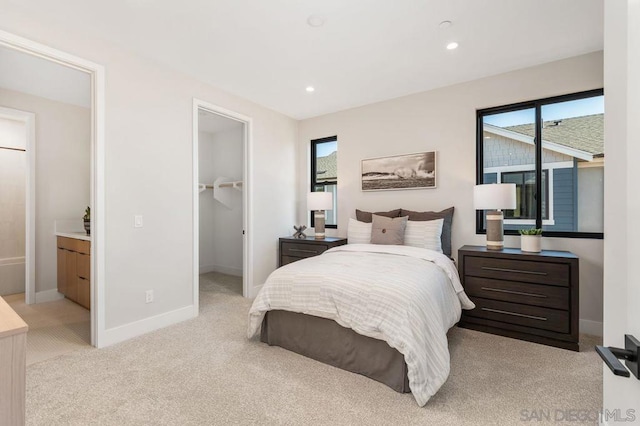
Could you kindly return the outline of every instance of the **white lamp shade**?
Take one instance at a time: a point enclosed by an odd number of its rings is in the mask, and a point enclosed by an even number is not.
[[[505,209],[510,210],[516,208],[516,185],[509,183],[507,184],[488,184],[476,185],[474,188],[474,206],[476,210],[492,210]]]
[[[314,211],[323,210],[331,210],[333,207],[333,194],[330,192],[309,192],[307,196],[307,206],[308,210]]]

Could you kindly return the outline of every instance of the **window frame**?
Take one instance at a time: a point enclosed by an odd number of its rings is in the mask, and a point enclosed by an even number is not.
[[[483,120],[485,116],[516,111],[526,109],[535,109],[535,158],[536,194],[542,194],[542,174],[543,170],[542,157],[542,144],[538,143],[542,130],[542,107],[546,105],[551,104],[582,99],[604,95],[604,88],[590,90],[535,100],[476,110],[476,184],[482,184],[484,179],[484,158],[483,154],[484,142],[484,134]],[[547,237],[604,239],[604,232],[558,231],[543,230],[543,236]],[[486,234],[486,229],[483,228],[483,210],[476,210],[476,234]],[[543,228],[542,209],[542,203],[536,202],[535,228]],[[518,230],[504,230],[504,235],[519,235]]]
[[[317,173],[316,166],[317,145],[320,144],[330,142],[337,142],[337,135],[316,139],[310,141],[311,145],[311,153],[310,158],[311,168],[310,166],[311,172],[310,176],[311,178],[310,191],[315,192],[316,187],[318,184],[316,180]],[[335,224],[325,224],[325,228],[332,229],[337,229],[338,227],[337,223]],[[314,219],[314,215],[310,213],[310,227],[315,227]],[[330,182],[331,184],[335,184],[337,189],[338,180],[336,175],[336,182]],[[338,205],[337,204],[337,200],[334,200],[334,204]],[[324,182],[323,185],[324,185],[328,182]],[[337,215],[336,217],[336,223],[337,221]]]

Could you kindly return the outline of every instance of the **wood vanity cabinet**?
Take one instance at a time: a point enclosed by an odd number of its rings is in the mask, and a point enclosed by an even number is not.
[[[57,236],[57,283],[58,291],[63,294],[69,299],[90,310],[90,243],[89,241]]]

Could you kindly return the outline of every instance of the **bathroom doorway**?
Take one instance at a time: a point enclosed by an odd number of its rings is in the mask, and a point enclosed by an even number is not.
[[[104,69],[96,64],[0,30],[0,105],[3,118],[23,123],[21,132],[24,136],[22,152],[25,158],[13,166],[23,164],[21,181],[13,179],[15,185],[9,190],[0,188],[3,206],[22,206],[21,219],[2,229],[23,237],[21,241],[13,241],[13,249],[21,252],[23,256],[11,255],[11,261],[0,262],[15,267],[19,258],[23,259],[23,274],[16,279],[22,282],[21,288],[0,289],[0,294],[29,325],[27,363],[37,362],[69,351],[69,347],[61,348],[56,343],[78,347],[99,346],[100,334],[104,331],[102,290],[104,258],[104,215],[104,154],[103,119]],[[69,294],[60,291],[60,232],[74,244],[63,243],[66,250],[73,253],[73,261],[63,268],[65,273],[73,270],[68,279],[73,286]],[[85,232],[83,218],[91,206],[90,236]],[[21,187],[24,201],[10,199],[17,186]],[[54,329],[60,326],[64,329],[64,337]],[[29,351],[37,343],[39,352]],[[5,261],[8,257],[5,252],[0,254]]]

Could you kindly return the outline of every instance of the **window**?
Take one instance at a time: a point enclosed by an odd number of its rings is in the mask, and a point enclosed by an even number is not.
[[[477,183],[516,183],[517,208],[505,212],[505,234],[516,234],[519,229],[536,227],[542,228],[545,236],[603,238],[604,150],[604,98],[602,89],[493,108],[477,111]],[[477,233],[485,233],[485,214],[480,210],[477,214]]]
[[[535,220],[536,216],[535,191],[536,191],[535,178],[535,171],[523,171],[521,172],[506,172],[501,174],[501,183],[512,183],[516,185],[516,209],[504,212],[505,219],[524,219]],[[542,179],[543,182],[542,189],[543,194],[547,192],[548,170],[543,170]],[[543,201],[542,212],[543,220],[549,218],[548,211],[548,206]],[[546,198],[543,195],[543,200]]]
[[[337,136],[334,136],[311,141],[311,192],[333,192],[333,209],[325,211],[325,224],[326,228],[337,228],[337,148]],[[311,214],[311,227],[314,227],[314,216]]]

